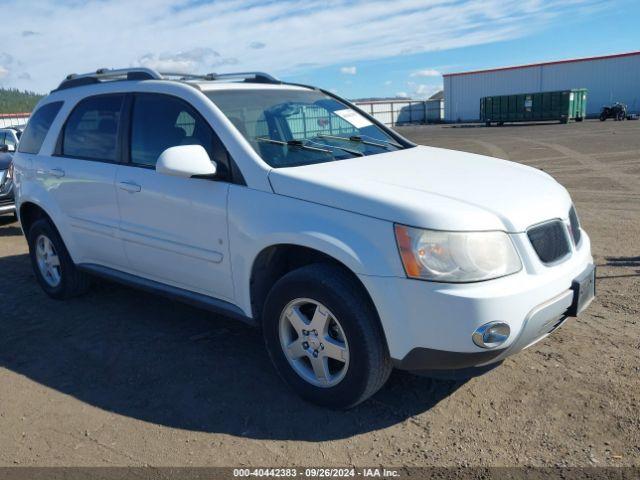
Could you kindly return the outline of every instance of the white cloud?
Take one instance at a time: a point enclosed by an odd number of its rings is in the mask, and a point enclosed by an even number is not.
[[[17,76],[27,71],[31,74],[30,88],[45,91],[56,86],[68,73],[92,71],[101,67],[123,67],[144,64],[202,72],[240,70],[265,70],[280,76],[305,73],[317,68],[353,65],[358,62],[431,51],[438,51],[507,40],[528,35],[596,6],[607,3],[601,0],[418,0],[281,0],[277,2],[254,0],[137,0],[134,5],[130,0],[34,0],[24,9],[24,0],[3,0],[3,10],[12,12],[10,22],[3,23],[1,52],[10,52],[21,64],[11,64],[10,71],[2,80],[2,86],[24,86]],[[258,45],[263,38],[268,44],[269,56]],[[205,55],[185,55],[199,51]]]
[[[386,86],[390,86],[393,82],[390,80],[388,80],[384,82],[385,87]]]
[[[341,67],[340,69],[340,73],[346,75],[356,75],[357,73],[357,68],[354,66],[350,66],[348,67]]]
[[[396,96],[402,98],[408,98],[409,96],[407,92],[401,91],[396,93]]]
[[[431,85],[419,84],[414,87],[413,91],[418,98],[423,98],[423,99],[427,98],[431,96],[435,93],[442,89],[442,85]]]
[[[208,48],[195,48],[187,51],[179,52],[174,54],[166,52],[158,55],[151,53],[145,54],[138,58],[135,63],[140,66],[157,69],[158,71],[183,73],[198,71],[204,68],[209,74],[212,68],[227,65],[234,65],[238,63],[238,59],[233,57],[223,58],[218,52]]]
[[[438,77],[442,75],[443,74],[439,71],[434,69],[422,69],[424,70],[419,70],[410,74],[411,77]]]
[[[2,66],[0,66],[0,79],[6,77],[8,74],[9,72],[10,71]]]

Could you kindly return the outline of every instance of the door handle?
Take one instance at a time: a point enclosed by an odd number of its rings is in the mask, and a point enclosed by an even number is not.
[[[51,176],[58,178],[64,177],[65,175],[65,171],[59,168],[51,168],[47,173]]]
[[[133,182],[128,181],[118,182],[118,187],[122,190],[132,193],[136,193],[141,191],[141,187],[140,185]]]

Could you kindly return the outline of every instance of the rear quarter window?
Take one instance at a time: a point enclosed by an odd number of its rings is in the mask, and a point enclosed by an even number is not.
[[[52,102],[41,107],[32,115],[22,136],[17,150],[22,153],[36,154],[38,153],[51,126],[55,118],[64,102]]]

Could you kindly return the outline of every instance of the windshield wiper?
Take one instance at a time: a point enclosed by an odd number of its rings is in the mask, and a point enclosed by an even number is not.
[[[256,137],[257,142],[258,141],[280,145],[285,146],[303,149],[313,151],[321,152],[331,154],[331,150],[323,148],[314,147],[306,145],[300,140],[296,140],[282,141],[271,139],[267,137]]]
[[[308,141],[321,146],[339,150],[358,156],[364,156],[366,155],[362,152],[355,150],[343,147],[327,144],[315,142],[312,140],[308,140]],[[322,138],[321,136],[317,136],[316,138]]]
[[[364,156],[364,153],[354,150],[342,147],[335,146],[331,145],[313,142],[320,146],[328,148],[315,147],[306,144],[301,140],[295,140],[283,141],[271,139],[267,137],[257,137],[256,140],[280,145],[299,148],[308,150],[312,151],[316,151],[331,154],[332,152],[329,148],[341,150],[357,156]]]
[[[389,145],[402,149],[403,148],[400,144],[390,141],[378,139],[373,139],[376,141],[365,140],[361,135],[355,135],[348,137],[329,135],[319,135],[318,138],[325,138],[351,142],[357,143],[384,148]],[[367,138],[373,138],[368,136],[367,136]]]

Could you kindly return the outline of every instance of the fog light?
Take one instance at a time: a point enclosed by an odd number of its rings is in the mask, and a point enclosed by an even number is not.
[[[503,344],[508,339],[510,332],[510,328],[508,324],[500,322],[490,322],[483,325],[474,332],[472,336],[473,342],[479,347],[488,349],[495,348]]]

